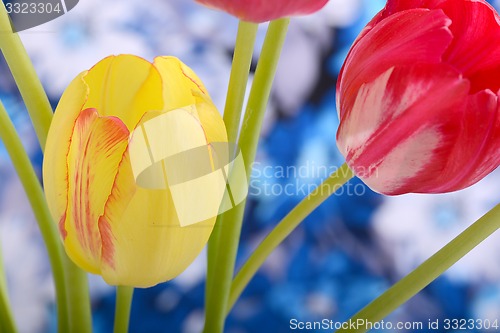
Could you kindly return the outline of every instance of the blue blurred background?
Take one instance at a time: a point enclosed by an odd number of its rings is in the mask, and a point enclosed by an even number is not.
[[[345,320],[426,259],[494,205],[500,201],[500,173],[497,171],[469,189],[446,195],[406,195],[398,197],[384,197],[373,192],[356,179],[338,195],[334,195],[310,216],[273,254],[250,284],[229,316],[225,330],[230,333],[291,332],[290,320],[310,321],[327,319],[339,322]],[[335,105],[336,78],[349,47],[361,29],[384,4],[383,0],[331,0],[323,10],[311,16],[293,19],[276,79],[252,180],[237,266],[241,265],[258,243],[281,218],[303,198],[306,190],[327,176],[325,171],[344,162],[334,143],[338,121]],[[233,17],[200,6],[189,0],[81,0],[78,6],[64,16],[44,25],[21,33],[22,38],[54,107],[67,84],[76,75],[109,54],[133,53],[151,60],[157,55],[177,55],[202,78],[218,107],[222,111],[227,87],[237,23]],[[55,332],[54,292],[45,250],[27,200],[4,147],[0,143],[0,240],[6,268],[10,298],[21,333]],[[500,320],[500,237],[494,235],[386,320],[396,323],[451,318]],[[202,254],[185,273],[173,280],[150,289],[138,289],[134,297],[130,333],[176,332],[191,333],[200,332],[204,320],[203,305],[205,254]],[[0,59],[0,97],[7,108],[39,173],[41,169],[42,156],[27,114],[5,63]],[[106,285],[98,276],[90,276],[95,333],[111,333],[114,308],[114,288]],[[261,25],[255,54],[257,58],[267,26]],[[279,172],[294,165],[296,172]]]

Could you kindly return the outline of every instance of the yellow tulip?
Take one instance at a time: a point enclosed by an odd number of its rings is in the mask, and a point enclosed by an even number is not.
[[[170,151],[181,151],[204,145],[209,148],[212,143],[227,142],[226,130],[222,119],[199,78],[182,62],[172,57],[157,57],[152,64],[136,56],[121,55],[106,58],[74,79],[64,93],[56,110],[47,140],[43,169],[44,188],[51,213],[57,223],[68,255],[78,266],[89,272],[101,275],[108,284],[147,287],[175,278],[192,262],[205,246],[215,222],[214,213],[202,221],[194,219],[185,223],[180,222],[181,211],[175,209],[175,200],[166,178],[161,176],[163,162],[153,159],[152,150],[165,148]],[[190,205],[189,196],[180,197],[183,210],[199,211],[195,203]],[[220,204],[220,194],[216,200],[208,197],[202,202],[216,212]],[[142,140],[146,142],[149,155],[141,156],[144,152],[137,148],[135,158],[132,146],[139,147]],[[152,124],[163,124],[153,133],[143,132]],[[207,148],[212,170],[216,169],[211,151]],[[169,136],[174,142],[162,142]],[[144,163],[156,166],[150,168]]]

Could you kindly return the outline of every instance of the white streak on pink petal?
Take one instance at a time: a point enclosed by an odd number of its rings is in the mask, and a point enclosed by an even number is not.
[[[433,152],[439,147],[442,139],[441,133],[435,128],[428,128],[414,134],[407,139],[396,146],[383,160],[372,164],[369,168],[375,170],[371,175],[363,180],[367,185],[384,193],[394,193],[406,183],[412,181],[413,178],[418,176],[434,158]]]
[[[391,76],[394,68],[391,68],[378,77],[374,82],[362,85],[357,95],[353,108],[347,117],[343,121],[345,122],[343,126],[342,131],[350,135],[343,136],[345,140],[344,144],[339,146],[345,157],[349,151],[358,149],[366,144],[366,143],[379,127],[383,120],[383,110],[386,109],[384,97]],[[358,152],[352,158],[356,160]]]

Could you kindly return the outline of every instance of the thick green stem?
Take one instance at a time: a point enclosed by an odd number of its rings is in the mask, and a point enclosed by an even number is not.
[[[69,312],[70,321],[69,325],[71,333],[88,333],[92,332],[92,322],[90,302],[90,298],[87,273],[80,269],[71,261],[67,255],[64,255],[64,262],[67,291],[68,292]]]
[[[242,267],[236,276],[231,286],[227,312],[229,312],[251,279],[276,247],[281,244],[286,237],[312,212],[322,203],[354,176],[352,172],[345,163],[337,171],[333,173],[325,180],[312,192],[306,197],[290,212],[279,223],[259,245]]]
[[[129,326],[130,313],[132,301],[133,296],[134,288],[125,286],[118,286],[117,288],[116,305],[114,327],[114,333],[127,333]]]
[[[290,19],[280,19],[270,23],[256,71],[246,111],[241,134],[238,142],[245,164],[248,179],[249,179],[256,152],[263,120],[278,62],[286,35]],[[214,267],[212,268],[217,275],[213,280],[213,284],[207,295],[211,302],[207,304],[204,333],[218,333],[223,332],[229,292],[234,272],[235,262],[239,241],[245,205],[245,201],[222,215],[219,222],[220,234],[217,241],[216,258]]]
[[[2,103],[0,101],[0,138],[3,142],[5,146],[27,195],[37,221],[48,252],[54,278],[60,332],[66,332],[68,329],[68,315],[67,292],[64,279],[63,260],[63,253],[56,226],[52,219],[48,209],[42,189],[29,158],[15,129]]]
[[[240,21],[236,41],[235,48],[224,113],[224,121],[228,136],[228,142],[233,143],[237,141],[241,116],[249,74],[253,53],[258,26],[257,24]],[[219,215],[207,247],[207,265],[206,296],[206,305],[213,302],[210,298],[208,291],[212,288],[214,276],[213,270],[216,258],[216,250],[221,230],[220,225],[221,215]]]
[[[431,257],[409,274],[395,284],[380,296],[352,317],[349,322],[354,322],[375,323],[380,321],[423,289],[492,234],[500,227],[500,205],[498,205],[491,210]],[[362,333],[368,330],[366,325],[361,325],[355,329],[341,329],[336,332],[351,332]]]
[[[50,103],[28,55],[17,33],[13,33],[9,18],[4,5],[2,1],[0,4],[0,48],[4,56],[19,89],[31,119],[42,150],[44,149],[47,135],[53,114]]]
[[[9,300],[6,280],[6,276],[3,263],[2,256],[0,250],[0,332],[5,332],[14,333],[18,332],[15,323],[14,317],[11,309]]]

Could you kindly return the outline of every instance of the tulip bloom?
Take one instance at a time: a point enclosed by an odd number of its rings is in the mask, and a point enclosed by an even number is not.
[[[459,190],[478,182],[500,164],[500,122],[499,103],[500,75],[500,47],[497,42],[500,38],[499,16],[489,4],[482,0],[389,0],[386,6],[365,28],[352,46],[340,74],[337,87],[337,105],[340,121],[337,137],[337,145],[351,168],[365,183],[378,192],[391,195],[406,193],[438,193]]]
[[[147,287],[173,278],[182,272],[199,254],[209,238],[215,222],[215,216],[199,223],[181,226],[170,190],[162,185],[154,189],[140,186],[134,173],[134,164],[129,147],[133,141],[157,116],[181,114],[173,119],[176,127],[167,130],[168,134],[181,138],[174,148],[194,146],[193,136],[207,146],[214,142],[228,142],[222,118],[211,101],[204,86],[194,73],[176,58],[166,57],[156,58],[153,64],[135,56],[121,55],[106,58],[89,70],[82,73],[71,83],[63,95],[55,113],[48,136],[43,167],[44,188],[51,213],[58,225],[67,254],[79,266],[89,272],[102,275],[109,284]],[[169,142],[148,142],[150,148],[168,146]],[[153,178],[142,182],[150,183],[160,180]]]
[[[320,10],[329,0],[269,0],[271,1],[261,0],[196,0],[196,1],[209,7],[219,9],[228,13],[242,20],[252,22],[259,23],[285,17],[310,14]]]

